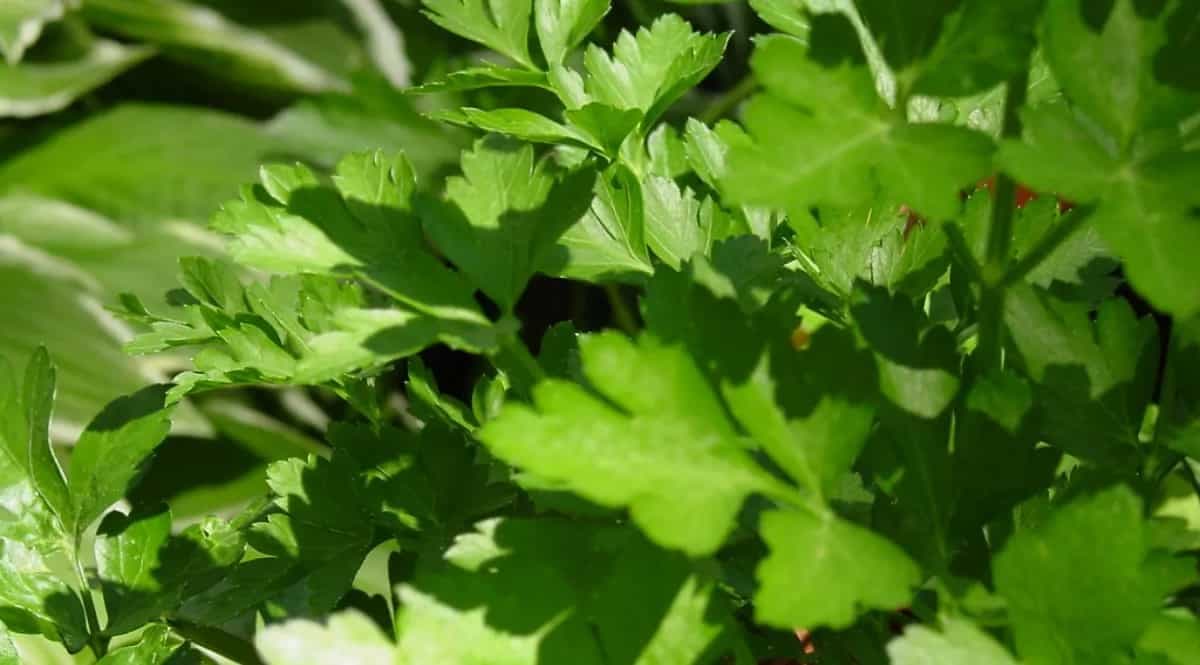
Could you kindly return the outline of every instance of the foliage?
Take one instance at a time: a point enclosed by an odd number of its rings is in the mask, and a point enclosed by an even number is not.
[[[183,373],[107,405],[61,457],[50,442],[55,370],[43,349],[20,372],[0,364],[0,621],[13,636],[37,634],[102,662],[582,664],[819,663],[1171,664],[1195,663],[1200,607],[1200,301],[1194,252],[1200,248],[1200,79],[1188,58],[1200,9],[1188,0],[1130,0],[752,1],[768,33],[755,38],[746,80],[700,106],[735,37],[663,11],[615,31],[617,9],[594,0],[424,0],[426,19],[489,53],[427,74],[407,93],[435,119],[477,134],[447,175],[419,146],[301,154],[304,163],[269,163],[211,218],[229,261],[209,255],[180,260],[180,288],[159,299],[132,285],[112,310],[140,330],[125,346],[134,355],[188,354]],[[153,490],[155,477],[171,478],[169,419],[225,393],[264,394],[271,387],[333,410],[291,430],[260,414],[233,422],[203,413],[271,462],[241,509],[183,525],[175,513],[187,495]],[[184,29],[206,10],[150,2],[140,23],[124,3],[86,1],[82,16],[129,39],[169,22],[159,47],[182,55],[221,49],[254,85],[338,86],[221,20],[209,36]],[[144,171],[175,168],[154,159],[117,174],[106,190],[80,188],[89,171],[48,175],[22,205],[107,238],[91,215],[130,208]],[[97,143],[95,123],[193,112],[132,107],[60,133],[0,171],[22,181]],[[606,298],[602,321],[560,314],[549,296],[560,286]],[[257,161],[250,138],[196,149],[203,159]],[[0,47],[16,61],[29,37],[0,29]],[[226,130],[281,142],[256,126],[224,118]],[[208,200],[185,192],[145,215]],[[54,16],[56,3],[32,3],[26,22]],[[0,640],[0,663],[19,648]]]

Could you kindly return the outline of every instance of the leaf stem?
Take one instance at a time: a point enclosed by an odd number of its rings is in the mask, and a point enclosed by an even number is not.
[[[491,355],[491,361],[496,368],[508,374],[514,388],[519,395],[527,398],[532,395],[532,389],[535,384],[546,378],[545,370],[523,342],[517,332],[513,331],[501,337],[498,350]]]
[[[218,628],[204,626],[180,619],[172,619],[167,622],[171,630],[181,637],[201,648],[233,661],[242,665],[265,665],[253,645],[245,640]]]
[[[697,118],[706,125],[710,125],[723,118],[741,102],[758,88],[758,82],[753,74],[748,74],[743,78],[737,84],[714,99]]]
[[[623,298],[618,287],[610,283],[603,286],[604,290],[610,304],[615,322],[626,333],[632,336],[638,332],[639,327],[636,318]]]
[[[1005,286],[1017,283],[1023,279],[1035,269],[1069,237],[1078,230],[1095,209],[1090,206],[1080,206],[1065,215],[1039,238],[1036,245],[1016,262],[1010,266],[1005,275],[1003,282]]]
[[[72,557],[74,571],[80,585],[80,597],[84,607],[85,615],[89,636],[89,647],[98,661],[108,653],[109,639],[102,635],[91,587],[86,574],[77,557]]]
[[[1001,364],[1003,341],[1003,314],[1006,283],[1005,279],[1011,247],[1015,209],[1015,183],[1009,175],[1001,171],[995,178],[994,198],[982,269],[983,285],[979,314],[980,330],[978,353],[980,369],[1000,368]],[[1023,70],[1007,82],[1005,94],[1005,106],[1001,134],[1001,138],[1017,138],[1022,133],[1019,112],[1024,103],[1029,73]]]

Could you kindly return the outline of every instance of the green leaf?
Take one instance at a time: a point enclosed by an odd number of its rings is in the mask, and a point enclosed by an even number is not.
[[[1121,300],[1105,300],[1100,306],[1094,325],[1089,320],[1088,306],[1056,300],[1029,287],[1013,287],[1005,300],[1005,321],[1020,362],[1035,384],[1034,401],[1040,411],[1042,435],[1048,442],[1085,459],[1110,459],[1130,455],[1137,444],[1144,412],[1152,396],[1159,353],[1156,326],[1150,317],[1138,321],[1129,305]]]
[[[244,192],[241,201],[227,203],[213,220],[213,227],[229,235],[229,250],[235,260],[244,265],[284,273],[314,272],[337,275],[348,271],[370,281],[412,308],[441,318],[486,324],[465,282],[441,264],[425,244],[417,217],[411,210],[411,197],[416,186],[411,166],[401,152],[389,157],[379,151],[348,155],[339,164],[334,177],[336,191],[320,184],[315,175],[303,165],[263,167],[260,180],[275,202],[262,202],[251,189]]]
[[[888,655],[894,665],[1018,665],[1016,661],[1008,651],[991,637],[969,621],[953,617],[944,617],[941,622],[940,632],[920,625],[914,625],[906,628],[902,636],[890,642],[887,647]]]
[[[913,124],[896,121],[895,115],[876,94],[872,77],[865,64],[841,61],[836,68],[826,67],[817,58],[829,57],[791,37],[771,36],[759,42],[751,65],[768,92],[753,98],[744,111],[744,122],[755,143],[734,145],[729,153],[729,174],[722,186],[733,201],[786,208],[793,217],[802,217],[813,205],[830,205],[846,208],[860,204],[862,192],[881,187],[894,200],[904,201],[912,209],[930,219],[949,219],[959,207],[958,190],[985,175],[990,167],[991,142],[986,136],[964,128],[929,123]]]
[[[218,76],[240,80],[252,85],[289,92],[308,93],[347,88],[347,84],[331,72],[261,33],[233,22],[220,13],[206,6],[174,0],[144,0],[135,4],[117,0],[89,0],[83,4],[84,15],[91,24],[124,37],[156,44],[192,64],[208,70]]]
[[[532,11],[531,0],[422,0],[426,9],[423,13],[435,23],[449,31],[488,47],[530,69],[535,69],[528,51],[528,38],[530,19]]]
[[[1146,653],[1163,655],[1172,665],[1200,665],[1200,623],[1193,614],[1181,608],[1164,610],[1153,619],[1141,636],[1138,642],[1139,650]]]
[[[62,18],[65,12],[76,4],[71,0],[13,0],[0,7],[0,49],[10,67],[18,63],[27,48],[36,42],[46,24]]]
[[[354,610],[348,610],[330,616],[324,624],[304,619],[296,619],[266,627],[255,635],[255,646],[267,665],[337,665],[348,662],[385,664],[400,662],[394,646],[376,624],[364,615]]]
[[[804,3],[791,0],[750,0],[750,6],[766,23],[777,30],[806,40],[810,31],[810,22],[805,11]]]
[[[960,361],[952,335],[946,328],[930,324],[922,312],[915,307],[911,300],[901,294],[890,295],[881,287],[869,287],[859,282],[852,297],[851,311],[862,335],[875,352],[881,392],[895,405],[921,418],[934,419],[947,408],[957,394],[960,382],[957,370]]]
[[[6,458],[15,471],[22,473],[28,483],[55,516],[60,529],[73,522],[73,509],[69,490],[58,460],[50,444],[49,431],[55,386],[55,369],[45,348],[40,348],[31,357],[26,368],[23,383],[19,383],[15,372],[5,359],[0,361],[0,434]]]
[[[531,142],[555,144],[560,143],[569,143],[591,148],[602,152],[606,149],[588,135],[577,130],[573,127],[561,124],[541,114],[521,108],[506,108],[487,110],[468,107],[437,113],[434,117],[441,121],[464,126],[475,127],[485,131],[502,134]]]
[[[486,294],[506,312],[510,312],[547,251],[590,204],[594,174],[584,171],[557,177],[548,161],[535,159],[531,145],[520,146],[486,139],[477,142],[473,150],[463,154],[462,163],[463,175],[449,178],[446,184],[447,201],[431,202],[423,217],[424,227],[436,246]]]
[[[633,520],[657,543],[696,555],[713,552],[729,533],[742,502],[751,493],[772,489],[774,483],[749,459],[731,423],[723,416],[721,405],[699,369],[681,348],[666,346],[647,335],[635,343],[616,333],[603,333],[580,340],[584,373],[597,391],[619,408],[614,408],[573,383],[551,378],[534,386],[534,408],[510,402],[477,435],[501,459],[553,481],[602,506],[629,506]],[[627,389],[635,379],[641,390]]]
[[[1148,551],[1140,501],[1131,491],[1119,486],[1077,500],[1053,512],[1043,525],[1017,532],[993,560],[993,572],[997,590],[1006,599],[1021,661],[1031,664],[1104,662],[1113,654],[1132,647],[1157,614],[1165,590],[1156,581],[1147,561]],[[1105,543],[1102,551],[1095,548],[1096,541]]]
[[[164,505],[152,510],[126,515],[116,511],[109,513],[101,523],[95,542],[97,571],[101,581],[108,618],[105,633],[109,635],[123,634],[176,609],[184,600],[218,583],[243,555],[243,536],[228,523],[211,516],[185,529],[179,535],[171,535],[172,514]]]
[[[974,94],[1006,81],[1027,68],[1035,43],[1033,18],[1039,15],[1045,0],[1015,0],[1011,2],[990,2],[986,0],[965,0],[945,20],[940,35],[927,56],[919,66],[919,74],[911,86],[915,94],[956,97]]]
[[[98,661],[96,665],[167,665],[168,663],[185,662],[181,656],[191,651],[178,637],[174,636],[167,627],[160,624],[151,624],[141,635],[136,643],[113,650]]]
[[[152,386],[112,402],[90,423],[76,443],[71,459],[69,481],[74,507],[74,531],[79,535],[111,505],[124,496],[145,470],[145,465],[155,449],[167,434],[171,425],[170,417],[172,409],[164,403],[166,386]]]
[[[942,24],[950,13],[960,4],[961,0],[933,0],[914,6],[901,0],[859,0],[854,3],[864,22],[869,27],[881,49],[883,58],[897,72],[913,67],[931,51],[942,29]],[[1004,25],[1007,30],[1012,28],[1008,25]]]
[[[810,629],[818,627],[844,628],[852,624],[857,615],[868,609],[893,610],[906,604],[921,578],[919,569],[902,550],[879,535],[829,513],[817,514],[787,510],[776,510],[762,515],[760,529],[770,552],[756,570],[760,586],[755,598],[756,618],[763,623],[789,629],[800,626]]]
[[[1122,147],[1139,132],[1152,128],[1168,127],[1194,111],[1198,98],[1167,86],[1156,77],[1157,68],[1150,65],[1168,41],[1166,22],[1168,13],[1162,6],[1141,8],[1132,0],[1117,0],[1105,5],[1073,0],[1048,0],[1040,36],[1044,54],[1064,92],[1085,114],[1096,120]]]
[[[1200,311],[1200,295],[1194,290],[1176,288],[1197,278],[1195,264],[1186,248],[1200,241],[1200,220],[1194,210],[1200,203],[1200,193],[1191,185],[1200,175],[1200,153],[1181,151],[1176,130],[1140,135],[1129,149],[1124,149],[1091,119],[1062,105],[1045,105],[1024,112],[1025,141],[1004,141],[997,160],[1017,178],[1041,190],[1052,191],[1079,203],[1096,203],[1097,209],[1089,219],[1107,245],[1124,261],[1129,282],[1153,304],[1170,313],[1186,316]]]
[[[562,64],[568,53],[587,37],[609,10],[609,0],[534,0],[534,20],[539,42],[547,63],[552,66]]]
[[[450,72],[442,78],[409,89],[408,92],[418,94],[462,91],[496,87],[536,87],[554,91],[544,73],[525,69],[495,66],[496,65],[484,65]]]
[[[536,663],[575,663],[589,665],[616,662],[638,665],[708,662],[724,630],[722,609],[711,581],[694,572],[686,558],[654,547],[629,529],[580,525],[561,520],[494,519],[478,524],[478,531],[460,536],[446,554],[444,565],[430,568],[399,588],[402,609],[396,625],[402,662],[422,660],[470,665],[532,665]]]
[[[64,109],[80,97],[99,87],[152,55],[151,49],[123,46],[115,41],[95,40],[88,51],[78,59],[49,62],[28,62],[18,65],[11,65],[0,70],[0,117],[28,117],[55,112]]]
[[[1200,399],[1197,393],[1200,388],[1192,378],[1200,368],[1200,327],[1196,321],[1177,321],[1173,323],[1160,399],[1160,407],[1155,439],[1167,447],[1200,460]]]
[[[0,623],[0,665],[20,665],[20,657],[18,653],[6,626]]]
[[[640,183],[630,170],[619,167],[597,178],[591,205],[559,238],[555,247],[547,252],[539,269],[544,272],[587,281],[599,282],[611,280],[633,281],[653,271],[645,240],[645,226]]]
[[[712,200],[706,198],[703,205],[689,188],[681,190],[674,180],[658,176],[648,176],[643,185],[647,242],[656,255],[674,269],[678,269],[681,263],[697,253],[706,254],[712,242],[713,215],[718,213]]]
[[[0,167],[0,190],[21,190],[64,200],[104,216],[136,226],[161,223],[165,219],[208,220],[214,208],[242,183],[250,179],[266,154],[279,148],[279,143],[245,120],[228,114],[196,108],[127,104],[91,116],[10,159]],[[74,164],[70,169],[61,168],[64,163]],[[78,155],[88,155],[88,160],[79,160]],[[176,186],[180,182],[188,182],[186,187]]]
[[[639,109],[645,113],[642,127],[648,127],[684,92],[698,83],[719,63],[729,36],[693,32],[689,24],[677,15],[667,14],[658,18],[648,27],[641,27],[635,35],[623,30],[618,36],[611,55],[591,44],[585,52],[584,63],[589,75],[585,82],[587,93],[595,100],[619,109]]]

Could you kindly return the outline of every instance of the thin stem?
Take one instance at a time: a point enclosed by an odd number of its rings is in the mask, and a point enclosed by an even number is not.
[[[265,665],[252,644],[221,629],[196,624],[185,620],[175,619],[168,621],[168,626],[179,636],[201,648],[212,652],[222,657],[243,665]]]
[[[980,369],[1000,368],[1003,344],[1003,315],[1005,291],[1004,278],[1009,260],[1015,204],[1015,184],[1011,177],[1002,172],[996,176],[992,214],[987,240],[983,269],[983,290],[979,312],[980,332],[978,352]],[[1019,112],[1024,103],[1029,73],[1023,71],[1006,82],[1005,107],[1001,134],[1003,138],[1017,138],[1022,133]]]
[[[74,569],[80,585],[80,595],[84,606],[85,616],[89,634],[89,646],[97,660],[103,658],[108,652],[109,639],[101,634],[101,629],[90,585],[85,572],[77,559],[74,562]]]
[[[639,327],[636,318],[623,298],[617,286],[613,284],[605,284],[603,288],[610,303],[614,318],[618,326],[625,332],[630,335],[635,335]]]
[[[753,74],[747,74],[741,81],[712,101],[698,119],[705,124],[709,125],[723,118],[741,102],[758,88],[758,83]]]
[[[534,385],[546,378],[545,370],[528,349],[517,333],[514,331],[501,337],[499,349],[489,357],[494,366],[507,374],[515,391],[520,395],[527,398],[532,395],[532,389]]]
[[[1095,208],[1088,206],[1076,208],[1062,217],[1058,222],[1053,225],[1021,259],[1011,265],[1005,275],[1003,282],[1006,286],[1019,282],[1035,269],[1069,237],[1077,231],[1092,213]]]

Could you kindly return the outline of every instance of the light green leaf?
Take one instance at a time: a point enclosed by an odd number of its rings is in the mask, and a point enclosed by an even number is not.
[[[549,65],[561,65],[569,52],[585,39],[609,10],[609,0],[534,0],[534,21],[541,49]]]
[[[1118,486],[1077,500],[1051,513],[1044,524],[1016,533],[991,562],[997,591],[1005,598],[1022,662],[1037,665],[1104,662],[1113,654],[1132,647],[1157,614],[1165,590],[1155,581],[1146,559],[1148,552],[1140,500],[1128,489]],[[1094,547],[1099,538],[1105,545],[1101,551]]]
[[[21,665],[19,655],[6,626],[0,623],[0,665]]]
[[[166,386],[151,386],[129,396],[120,398],[110,404],[91,421],[75,445],[71,459],[69,481],[74,507],[74,531],[79,535],[111,505],[124,496],[145,470],[145,466],[155,449],[170,430],[172,408],[164,405]]]
[[[123,72],[149,57],[154,52],[149,48],[126,47],[116,42],[96,39],[87,53],[78,59],[66,61],[27,63],[0,68],[0,117],[29,117],[54,112],[65,108],[81,96],[106,83]]]
[[[1200,241],[1200,219],[1194,211],[1200,204],[1200,192],[1192,185],[1200,175],[1200,152],[1183,152],[1175,129],[1141,136],[1127,151],[1091,119],[1062,105],[1043,105],[1023,113],[1025,141],[1005,141],[998,155],[999,162],[1017,178],[1041,190],[1051,191],[1078,203],[1096,203],[1097,209],[1089,219],[1111,250],[1124,261],[1127,278],[1151,303],[1168,312],[1183,316],[1200,312],[1200,294],[1197,290],[1176,288],[1197,278],[1197,265],[1188,249]]]
[[[446,184],[447,201],[431,202],[423,217],[424,227],[437,247],[486,294],[509,313],[546,253],[573,222],[590,206],[594,174],[585,170],[557,177],[547,160],[535,160],[532,145],[519,146],[492,140],[480,140],[462,159],[463,175],[449,178]]]
[[[545,73],[518,68],[503,67],[492,65],[484,65],[450,72],[442,78],[411,88],[407,92],[418,94],[461,91],[495,87],[536,87],[554,91]]]
[[[750,6],[766,23],[777,30],[806,40],[810,31],[810,22],[805,11],[804,3],[796,0],[750,0]]]
[[[423,13],[435,23],[449,31],[488,47],[530,69],[535,69],[528,51],[528,36],[531,13],[531,0],[422,0],[426,9]]]
[[[690,189],[681,190],[673,179],[650,175],[644,182],[643,189],[647,243],[656,255],[674,269],[678,269],[681,263],[696,253],[706,253],[711,244],[711,223],[714,205],[710,199],[705,199],[704,207],[708,209],[707,215],[702,215],[702,205]]]
[[[914,625],[906,628],[902,636],[888,643],[887,649],[888,655],[894,665],[1018,665],[1016,661],[1008,651],[991,637],[967,620],[953,617],[944,617],[941,622],[941,631],[936,631],[921,625]]]
[[[653,271],[645,241],[644,219],[640,183],[627,169],[620,169],[611,175],[605,174],[597,179],[591,206],[559,238],[554,248],[547,252],[539,269],[549,274],[596,282],[610,280],[634,281]]]
[[[541,663],[569,663],[591,665],[616,662],[640,665],[707,662],[701,658],[717,656],[724,612],[711,581],[694,572],[686,558],[654,547],[630,529],[588,526],[552,519],[494,519],[478,524],[478,531],[460,536],[445,555],[445,565],[429,569],[398,589],[402,608],[396,624],[402,663],[439,662],[466,665],[533,665]]]
[[[207,69],[217,76],[232,78],[254,85],[290,92],[309,93],[347,88],[348,84],[327,70],[259,32],[235,23],[210,7],[176,0],[144,0],[133,3],[122,0],[88,0],[84,4],[84,15],[91,24],[122,36],[155,44],[197,66]]]
[[[1105,6],[1074,0],[1048,0],[1040,36],[1044,55],[1066,95],[1090,117],[1095,119],[1123,147],[1139,132],[1146,129],[1168,127],[1194,111],[1200,98],[1169,87],[1158,79],[1156,57],[1167,42],[1166,18],[1170,12],[1160,5],[1157,11],[1148,7],[1145,13],[1133,0],[1118,0]]]
[[[1141,652],[1163,655],[1172,665],[1200,665],[1200,623],[1193,614],[1181,608],[1167,609],[1154,618],[1143,633],[1138,642],[1138,647]]]
[[[255,646],[267,665],[340,665],[344,663],[369,663],[382,665],[401,662],[394,646],[380,628],[366,616],[354,610],[347,610],[330,616],[324,624],[305,619],[295,619],[266,627],[255,635]]]
[[[581,386],[552,378],[534,386],[534,407],[508,402],[499,416],[480,429],[479,436],[497,457],[546,479],[553,480],[601,506],[629,506],[633,520],[657,543],[696,555],[713,552],[725,538],[744,499],[751,493],[772,489],[772,481],[748,457],[732,424],[724,417],[720,403],[701,372],[681,348],[667,346],[645,335],[636,344],[618,333],[604,333],[581,340],[583,371],[595,389],[622,409],[616,409],[586,392]],[[627,390],[635,379],[641,390]]]
[[[641,27],[635,35],[622,30],[610,54],[591,44],[584,54],[584,62],[589,75],[585,83],[588,94],[595,100],[620,109],[639,109],[647,114],[642,126],[648,126],[685,91],[698,83],[714,68],[720,60],[729,36],[693,32],[689,24],[677,15],[667,14],[658,18],[648,27]]]
[[[759,42],[751,65],[769,93],[755,97],[744,111],[744,122],[755,143],[735,145],[729,153],[729,173],[723,188],[734,201],[785,208],[799,219],[814,205],[849,207],[860,204],[862,192],[882,187],[888,195],[928,218],[937,220],[952,217],[959,207],[958,190],[985,175],[990,167],[991,141],[984,135],[964,128],[929,123],[911,124],[895,121],[895,116],[877,95],[867,66],[842,63],[836,68],[826,68],[811,59],[803,43],[791,37],[773,36]]]
[[[588,135],[577,130],[573,127],[561,124],[538,113],[520,108],[506,108],[487,110],[468,107],[444,111],[434,114],[435,119],[463,126],[475,127],[488,132],[507,135],[530,142],[555,144],[560,143],[570,143],[604,152],[606,148]]]
[[[787,510],[775,510],[762,516],[760,530],[771,554],[758,566],[759,590],[755,596],[756,618],[763,623],[788,629],[800,626],[810,629],[820,627],[843,628],[851,625],[858,615],[868,609],[892,610],[907,603],[915,586],[921,581],[919,569],[900,548],[875,533],[828,513],[819,515]]]
[[[73,0],[7,0],[0,8],[0,49],[10,67],[18,63],[26,49],[37,41],[45,24],[61,19],[66,11],[78,3]]]
[[[60,529],[72,523],[73,511],[70,494],[61,467],[50,444],[49,431],[55,388],[55,369],[45,348],[39,348],[28,361],[22,384],[7,360],[0,360],[0,433],[6,459],[17,470],[24,474],[26,480],[55,515]]]

